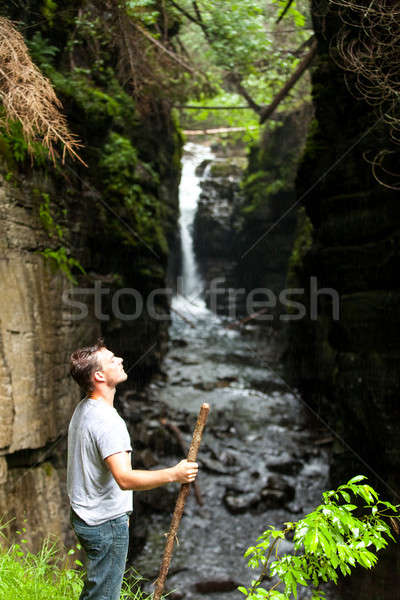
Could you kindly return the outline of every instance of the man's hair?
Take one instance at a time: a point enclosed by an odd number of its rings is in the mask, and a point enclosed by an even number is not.
[[[70,374],[79,385],[85,393],[90,393],[93,389],[93,385],[92,376],[95,371],[101,370],[102,366],[97,355],[98,352],[105,347],[103,339],[99,338],[94,345],[78,349],[71,354],[70,361]]]

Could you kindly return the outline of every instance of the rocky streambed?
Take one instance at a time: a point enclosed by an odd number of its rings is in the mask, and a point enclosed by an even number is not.
[[[190,599],[206,595],[212,598],[241,598],[236,586],[247,584],[255,574],[247,568],[243,553],[269,525],[281,526],[285,521],[298,519],[320,502],[320,494],[328,485],[329,445],[326,432],[316,423],[311,423],[306,409],[281,378],[275,343],[261,344],[255,327],[229,329],[224,321],[207,310],[203,303],[176,299],[173,306],[186,321],[175,313],[171,330],[170,348],[164,364],[164,374],[152,384],[145,402],[130,391],[121,398],[120,408],[130,423],[135,449],[135,466],[149,468],[170,465],[184,456],[171,424],[177,426],[185,442],[189,444],[199,408],[203,402],[209,402],[211,409],[198,460],[201,470],[197,481],[203,504],[199,505],[193,492],[187,502],[166,588],[174,591],[175,597]],[[148,588],[157,576],[178,486],[172,485],[161,489],[136,494],[131,563],[148,581]],[[282,554],[291,550],[291,542],[284,542],[279,550]]]

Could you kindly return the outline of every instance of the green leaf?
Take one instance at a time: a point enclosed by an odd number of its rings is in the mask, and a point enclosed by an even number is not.
[[[358,475],[354,477],[347,482],[347,485],[351,485],[359,482],[360,481],[367,479],[366,476],[362,475]]]

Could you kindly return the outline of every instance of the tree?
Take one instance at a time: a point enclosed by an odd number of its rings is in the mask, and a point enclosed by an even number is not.
[[[218,107],[237,108],[245,102],[246,111],[220,111],[218,115],[220,123],[242,124],[243,120],[255,127],[267,119],[282,101],[284,110],[303,102],[309,92],[309,84],[307,80],[297,83],[306,70],[315,53],[315,41],[311,33],[308,14],[308,4],[303,0],[298,0],[301,4],[301,11],[292,1],[289,7],[281,0],[272,0],[267,4],[260,0],[162,0],[126,0],[130,17],[153,41],[154,45],[162,46],[174,55],[175,63],[179,60],[190,75],[186,80],[186,87],[178,106],[182,106],[185,96],[190,96],[192,107],[204,107],[204,112],[199,111],[198,118],[207,117],[209,105],[217,103]],[[285,19],[279,19],[285,13]],[[173,30],[173,37],[168,33]]]

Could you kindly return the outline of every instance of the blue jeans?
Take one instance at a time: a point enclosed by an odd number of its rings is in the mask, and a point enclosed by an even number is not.
[[[128,526],[129,516],[125,514],[102,524],[93,526],[88,525],[71,510],[71,523],[76,535],[86,554],[86,576],[83,588],[79,600],[119,600],[125,567],[129,541],[129,531]]]

